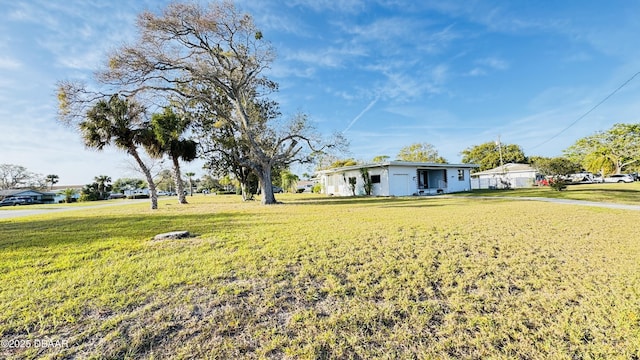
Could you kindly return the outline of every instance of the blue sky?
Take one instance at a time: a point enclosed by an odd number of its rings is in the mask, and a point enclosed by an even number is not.
[[[342,131],[351,142],[349,157],[368,161],[376,155],[395,157],[401,147],[417,142],[429,142],[451,163],[461,162],[460,152],[468,147],[501,138],[502,142],[521,145],[527,155],[557,156],[577,139],[609,128],[616,122],[637,123],[640,116],[640,75],[585,117],[581,117],[640,70],[639,21],[640,1],[464,1],[344,0],[242,1],[235,4],[253,15],[265,38],[272,42],[278,54],[268,75],[281,85],[276,97],[285,116],[305,111],[323,134]],[[136,175],[126,154],[115,150],[99,152],[85,149],[77,132],[56,122],[55,83],[60,80],[90,80],[94,71],[103,65],[108,51],[136,38],[135,16],[144,9],[158,11],[166,5],[166,1],[0,0],[0,149],[0,162],[25,166],[31,172],[60,175],[60,184],[83,184],[104,173],[114,178]],[[184,169],[203,174],[199,163],[186,164]]]

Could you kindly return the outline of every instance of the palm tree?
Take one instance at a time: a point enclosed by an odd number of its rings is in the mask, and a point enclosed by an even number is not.
[[[297,189],[297,182],[299,181],[299,177],[295,174],[294,174],[287,170],[285,170],[281,172],[281,184],[283,189],[288,192],[295,193]]]
[[[50,190],[52,190],[53,185],[59,182],[59,176],[54,174],[51,174],[46,176],[46,181],[51,184],[50,186]]]
[[[193,140],[181,138],[189,125],[189,121],[176,115],[172,109],[167,107],[162,114],[153,114],[151,121],[151,127],[152,133],[145,143],[145,147],[150,155],[159,158],[167,154],[173,163],[174,179],[178,199],[180,204],[187,204],[182,179],[180,168],[180,160],[190,162],[196,158],[197,143]]]
[[[191,172],[186,172],[185,174],[188,178],[190,189],[190,196],[193,196],[193,184],[192,177],[195,176],[195,173]]]
[[[137,147],[145,141],[149,126],[141,119],[144,112],[143,107],[133,101],[119,97],[116,93],[108,100],[100,100],[87,112],[85,120],[78,124],[86,147],[101,150],[105,147],[112,144],[133,156],[146,178],[149,187],[151,200],[151,209],[157,209],[157,197],[155,185],[149,169],[140,157]]]
[[[64,195],[65,197],[65,201],[66,203],[70,203],[73,201],[73,197],[79,192],[75,189],[71,188],[66,188],[68,189],[61,190],[59,193],[60,195]]]
[[[100,199],[104,199],[107,197],[106,193],[111,190],[110,189],[110,184],[112,180],[110,176],[104,175],[100,175],[93,178],[98,185],[98,191],[100,195]]]

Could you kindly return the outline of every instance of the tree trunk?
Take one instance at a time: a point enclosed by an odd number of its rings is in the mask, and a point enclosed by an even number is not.
[[[241,181],[240,183],[241,189],[241,193],[243,201],[248,201],[253,199],[252,195],[250,192],[248,183],[244,181]]]
[[[260,203],[264,205],[276,204],[277,202],[275,198],[272,185],[271,170],[271,166],[263,166],[259,174],[259,181],[261,189],[262,198]]]
[[[172,157],[174,172],[174,180],[176,187],[176,191],[178,196],[178,200],[180,204],[188,204],[186,198],[182,181],[181,176],[179,161],[178,157]]]
[[[154,210],[158,208],[158,201],[155,183],[154,184],[153,178],[149,169],[144,163],[140,157],[135,147],[129,148],[129,152],[135,159],[146,178],[149,188],[151,205],[151,209]]]

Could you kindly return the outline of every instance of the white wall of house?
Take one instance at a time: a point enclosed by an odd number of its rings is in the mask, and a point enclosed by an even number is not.
[[[321,182],[323,190],[323,193],[327,194],[343,196],[350,196],[354,194],[349,184],[349,178],[354,177],[356,178],[356,182],[355,195],[365,195],[364,184],[360,170],[356,169],[351,169],[340,172],[336,172],[321,176]],[[388,196],[389,190],[388,171],[382,168],[369,168],[369,174],[372,178],[376,176],[380,176],[380,182],[373,184],[372,195],[383,196]]]
[[[534,186],[536,181],[542,177],[534,167],[528,164],[508,163],[495,168],[479,172],[473,174],[472,185],[473,189],[509,188],[521,188]]]
[[[507,187],[508,183],[510,188],[517,188],[530,187],[534,186],[536,179],[538,175],[536,171],[518,171],[516,172],[509,172],[502,174],[488,174],[475,176],[472,182],[472,189],[483,189],[496,188],[498,189]]]
[[[124,190],[124,194],[127,196],[142,195],[150,195],[149,190],[148,188],[141,189],[137,188],[138,189],[128,190]]]
[[[467,191],[471,190],[470,173],[470,168],[445,165],[429,166],[410,166],[391,163],[384,165],[368,167],[369,174],[374,181],[371,195],[380,196],[394,196],[427,195]],[[355,195],[365,195],[364,184],[360,170],[356,167],[349,167],[324,172],[319,175],[324,194],[344,196],[352,196],[353,193],[349,184],[349,178],[356,177]]]

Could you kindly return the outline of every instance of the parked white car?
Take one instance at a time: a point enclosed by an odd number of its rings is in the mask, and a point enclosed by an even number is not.
[[[634,182],[634,178],[632,175],[628,174],[615,174],[604,177],[604,182],[607,183],[620,183],[624,182],[626,183],[630,183]]]
[[[597,176],[592,173],[588,172],[580,172],[582,173],[577,173],[568,175],[566,180],[567,180],[574,184],[578,184],[583,183],[583,184],[592,183],[599,183],[603,182],[601,177]]]

